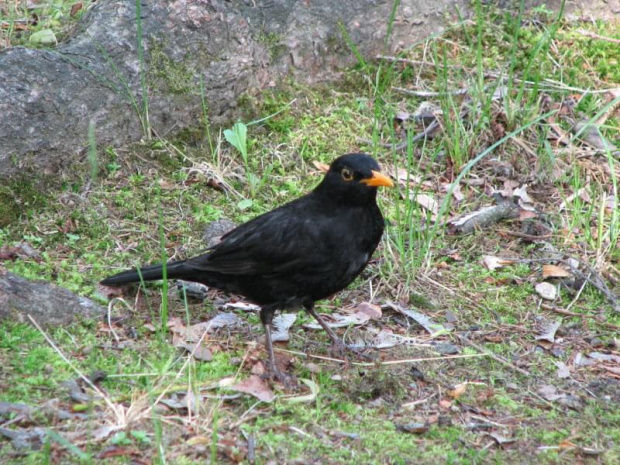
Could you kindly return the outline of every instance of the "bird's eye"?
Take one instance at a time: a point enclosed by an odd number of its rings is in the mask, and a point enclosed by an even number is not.
[[[346,181],[350,181],[353,179],[353,175],[347,168],[343,168],[341,172],[342,176],[342,178]]]

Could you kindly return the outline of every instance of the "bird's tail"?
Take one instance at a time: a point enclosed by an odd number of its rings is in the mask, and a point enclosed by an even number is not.
[[[139,267],[135,269],[124,271],[109,277],[101,281],[101,284],[108,286],[125,284],[134,282],[162,280],[163,278],[163,265],[151,265],[144,267]],[[185,261],[166,263],[166,278],[169,279],[182,278],[184,274],[185,269],[184,265]]]

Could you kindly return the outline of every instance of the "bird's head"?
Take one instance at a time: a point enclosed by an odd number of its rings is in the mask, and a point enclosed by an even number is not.
[[[379,165],[371,156],[360,153],[353,153],[338,157],[329,167],[325,166],[326,173],[324,178],[317,190],[329,196],[354,204],[362,204],[376,197],[377,186],[393,187],[393,183],[387,175],[381,173]]]

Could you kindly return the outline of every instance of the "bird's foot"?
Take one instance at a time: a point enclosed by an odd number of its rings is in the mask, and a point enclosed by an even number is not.
[[[274,366],[272,366],[260,377],[263,379],[267,379],[278,382],[282,384],[286,390],[292,390],[298,388],[298,383],[297,379],[294,375],[281,371]]]

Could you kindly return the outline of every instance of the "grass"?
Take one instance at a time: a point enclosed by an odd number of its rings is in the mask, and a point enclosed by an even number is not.
[[[584,261],[613,284],[618,263],[618,215],[603,202],[611,195],[617,202],[617,161],[611,153],[594,152],[569,133],[572,119],[589,120],[614,105],[602,90],[617,82],[618,49],[578,32],[585,28],[600,36],[619,37],[617,27],[601,23],[569,23],[540,8],[531,14],[509,15],[479,6],[474,20],[457,24],[443,34],[412,46],[400,56],[377,61],[359,56],[360,64],[336,86],[310,89],[292,83],[248,103],[257,113],[242,124],[247,130],[244,144],[234,148],[210,123],[205,99],[200,144],[193,144],[194,137],[152,141],[122,150],[100,148],[91,134],[87,180],[72,179],[37,196],[17,185],[9,188],[15,205],[5,204],[12,219],[0,231],[0,248],[25,242],[40,252],[40,258],[2,262],[5,269],[33,279],[46,279],[105,303],[94,283],[122,267],[193,255],[203,249],[202,230],[209,222],[226,217],[242,223],[309,190],[320,180],[312,161],[328,162],[345,151],[364,150],[379,158],[386,172],[399,176],[398,189],[381,194],[380,203],[389,223],[375,263],[348,289],[320,306],[320,312],[336,312],[364,301],[400,303],[454,329],[435,338],[400,315],[386,311],[380,323],[347,330],[347,336],[384,328],[426,344],[450,343],[464,355],[487,351],[495,356],[367,367],[350,366],[297,356],[293,372],[318,384],[319,396],[306,403],[287,403],[284,392],[270,405],[245,395],[234,398],[219,382],[231,377],[245,378],[264,352],[254,341],[260,333],[258,316],[237,311],[244,324],[207,336],[214,360],[199,363],[175,347],[166,323],[207,321],[218,313],[224,295],[212,294],[205,304],[188,302],[159,283],[112,310],[117,340],[106,323],[86,322],[47,330],[61,351],[87,376],[99,369],[109,376],[98,384],[114,408],[98,397],[87,403],[73,401],[62,383],[78,376],[31,324],[0,322],[0,401],[34,405],[40,410],[30,423],[3,416],[0,423],[19,430],[35,425],[54,431],[41,449],[18,456],[8,443],[0,443],[0,463],[126,463],[138,455],[159,464],[249,461],[251,440],[257,462],[390,463],[572,463],[588,458],[569,443],[599,451],[591,460],[606,464],[620,461],[618,405],[620,386],[603,364],[576,366],[575,359],[593,352],[617,353],[616,331],[604,324],[620,325],[620,317],[601,293],[589,286],[581,292],[563,285],[555,305],[582,317],[563,316],[543,307],[533,287],[542,280],[540,259],[548,246]],[[447,234],[446,220],[492,205],[491,188],[502,189],[508,179],[525,185],[550,232],[549,245],[517,237],[523,222],[513,218],[467,236]],[[442,128],[431,138],[408,144],[404,151],[391,148],[422,131],[412,116],[395,122],[395,115],[415,112],[423,101],[434,103]],[[286,349],[325,356],[327,337],[302,327],[311,318],[299,313]],[[379,361],[438,356],[430,347],[402,347],[380,351]],[[538,390],[548,384],[581,400],[576,408],[543,397]],[[483,255],[529,259],[491,271],[482,264]],[[563,319],[553,346],[536,341],[546,324]],[[194,410],[154,405],[158,397],[174,405],[189,391],[197,401]],[[618,115],[611,112],[599,131],[610,140],[618,140]],[[437,217],[415,200],[421,193],[434,198],[438,206]],[[58,411],[85,412],[86,419],[58,420]],[[429,424],[426,433],[404,433],[403,424]],[[572,367],[570,378],[558,378],[556,361]],[[95,437],[103,424],[122,426],[103,438]],[[447,392],[463,382],[471,382],[461,396],[453,397]],[[572,115],[559,111],[570,98],[575,101]],[[396,89],[436,93],[429,97],[406,94]],[[566,145],[557,143],[556,129],[567,132]],[[450,92],[468,87],[468,98]],[[117,451],[120,456],[103,458],[104,451]],[[42,407],[51,399],[57,399],[57,407]],[[493,98],[500,87],[504,98]],[[498,436],[511,440],[498,445]]]
[[[61,0],[46,1],[34,4],[24,0],[11,0],[3,3],[0,7],[0,48],[19,45],[31,47],[48,47],[53,46],[69,37],[73,29],[77,24],[79,20],[90,6],[92,2],[88,1],[74,3]],[[52,39],[48,42],[39,40],[42,32]]]

